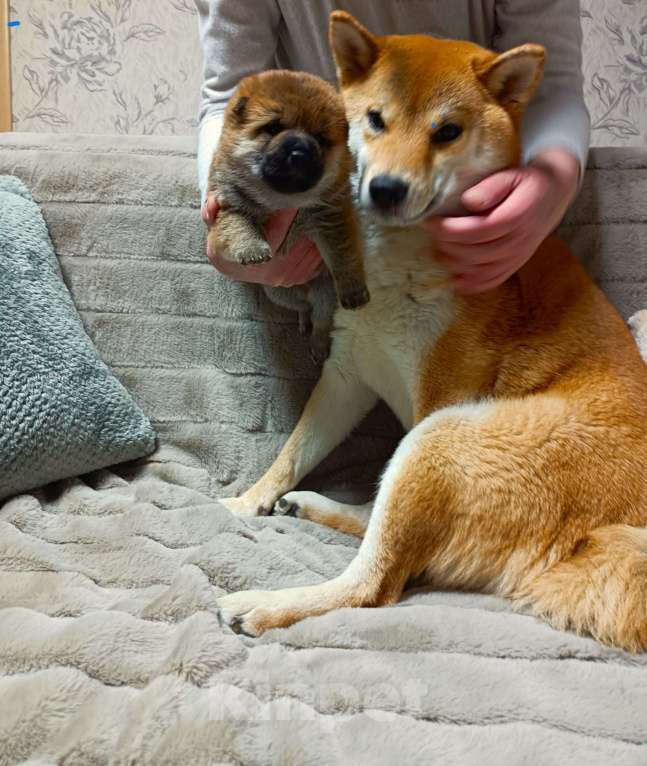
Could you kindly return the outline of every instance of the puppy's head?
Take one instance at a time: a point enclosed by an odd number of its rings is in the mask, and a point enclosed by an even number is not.
[[[361,203],[383,221],[395,225],[411,225],[431,215],[461,212],[461,193],[485,177],[518,162],[520,121],[524,110],[541,79],[545,52],[539,45],[523,45],[499,55],[468,42],[441,40],[425,35],[375,37],[347,13],[337,11],[331,15],[331,42],[350,126],[350,144],[359,164]]]
[[[273,70],[244,79],[228,105],[224,128],[230,156],[244,168],[245,189],[253,198],[276,207],[303,207],[319,201],[324,193],[347,177],[350,167],[350,156],[346,148],[348,131],[342,99],[331,85],[311,75],[281,70]]]

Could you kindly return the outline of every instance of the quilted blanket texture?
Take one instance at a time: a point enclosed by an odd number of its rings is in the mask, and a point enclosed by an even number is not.
[[[255,639],[237,636],[219,622],[213,602],[224,592],[320,582],[340,572],[356,554],[358,540],[308,522],[289,518],[238,519],[218,504],[217,497],[241,492],[269,465],[297,417],[317,375],[292,315],[269,304],[259,289],[222,279],[205,261],[195,182],[195,159],[192,138],[106,138],[9,134],[0,136],[0,172],[21,177],[41,206],[67,283],[86,328],[101,355],[151,419],[161,444],[151,457],[60,482],[0,503],[0,764],[343,764],[543,765],[642,766],[647,762],[647,655],[631,656],[553,629],[494,598],[475,594],[414,591],[392,608],[337,611]],[[594,152],[579,201],[562,231],[626,318],[647,304],[647,152],[606,150]],[[339,496],[366,496],[400,433],[393,419],[382,407],[315,472],[306,485]]]

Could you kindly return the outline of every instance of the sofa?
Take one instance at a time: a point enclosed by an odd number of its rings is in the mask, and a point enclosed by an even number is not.
[[[254,639],[236,634],[219,622],[215,601],[223,593],[246,588],[276,588],[322,581],[340,572],[356,554],[358,540],[310,522],[289,518],[236,519],[217,500],[243,491],[269,466],[299,415],[318,373],[293,315],[269,303],[259,288],[225,280],[207,263],[196,182],[194,137],[109,137],[0,133],[0,173],[20,177],[41,207],[67,284],[97,351],[151,419],[159,441],[154,455],[58,482],[0,503],[0,763],[362,764],[636,764],[647,764],[647,655],[631,656],[551,627],[491,596],[416,589],[388,609],[342,609]],[[560,231],[625,319],[647,306],[647,151],[640,149],[593,149],[581,193]],[[382,405],[302,485],[339,498],[366,499],[402,432],[394,417]]]

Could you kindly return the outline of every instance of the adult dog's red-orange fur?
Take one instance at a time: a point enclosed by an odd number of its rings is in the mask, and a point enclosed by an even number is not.
[[[340,577],[322,585],[271,592],[249,591],[220,599],[228,622],[253,635],[341,606],[377,606],[397,601],[409,578],[420,577],[440,587],[475,589],[507,596],[558,626],[589,634],[608,644],[634,651],[647,650],[647,494],[647,369],[626,326],[562,242],[551,236],[519,273],[491,293],[466,299],[452,296],[442,267],[432,262],[423,233],[411,224],[430,212],[449,209],[474,179],[518,162],[521,114],[540,78],[544,51],[536,46],[523,46],[498,56],[474,45],[419,36],[376,38],[344,12],[332,17],[332,40],[362,180],[360,199],[366,204],[365,185],[375,176],[396,175],[409,183],[409,196],[400,209],[386,214],[366,260],[372,303],[359,313],[338,312],[331,356],[303,416],[273,467],[253,488],[229,505],[239,512],[268,511],[276,501],[276,512],[289,512],[356,533],[366,530],[357,558]],[[409,430],[384,475],[370,517],[367,508],[349,508],[311,493],[289,492],[379,398],[385,398]],[[462,135],[445,145],[434,144],[432,132],[446,121],[461,125]],[[334,414],[352,421],[348,429],[334,422]]]

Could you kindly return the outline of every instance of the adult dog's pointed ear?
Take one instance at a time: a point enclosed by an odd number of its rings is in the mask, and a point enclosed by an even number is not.
[[[503,106],[524,108],[532,97],[542,78],[545,58],[545,50],[542,46],[534,44],[525,44],[509,50],[484,62],[476,63],[474,67],[477,75],[481,81],[490,92]]]
[[[341,85],[345,86],[366,76],[377,59],[379,52],[378,40],[352,16],[345,11],[334,11],[330,18],[330,43],[336,64],[338,77]]]

